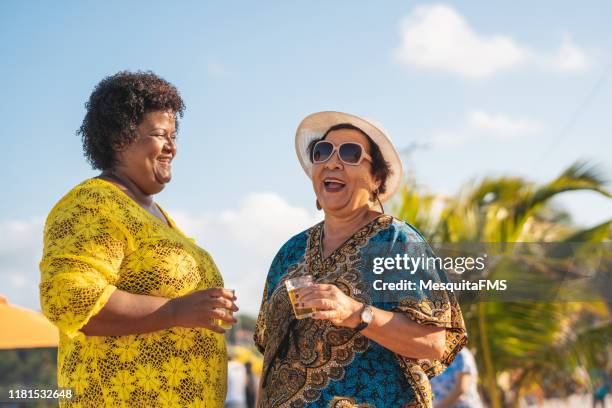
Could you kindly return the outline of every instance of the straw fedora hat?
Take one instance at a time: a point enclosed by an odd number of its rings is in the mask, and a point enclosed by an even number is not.
[[[303,169],[309,178],[312,178],[312,164],[308,152],[308,148],[312,141],[321,138],[329,128],[336,125],[343,124],[350,124],[360,129],[368,135],[379,148],[385,161],[389,163],[391,172],[385,183],[385,193],[379,195],[380,202],[384,202],[393,196],[395,192],[399,189],[403,174],[403,168],[401,160],[387,132],[378,124],[374,121],[356,116],[351,114],[333,111],[324,111],[311,114],[304,118],[296,130],[295,143],[295,147],[298,158]]]

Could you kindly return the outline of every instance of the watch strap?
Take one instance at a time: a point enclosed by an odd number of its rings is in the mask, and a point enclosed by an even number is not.
[[[356,326],[355,330],[359,332],[366,328],[369,324],[363,321],[362,321]]]
[[[364,321],[363,318],[363,314],[366,310],[370,306],[366,304],[365,303],[360,313],[360,322],[355,328],[356,331],[361,331],[366,328],[369,324],[369,323]]]

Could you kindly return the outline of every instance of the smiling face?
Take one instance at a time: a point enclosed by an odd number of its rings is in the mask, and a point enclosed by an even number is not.
[[[372,193],[378,187],[378,183],[371,174],[371,162],[363,159],[359,165],[348,165],[340,161],[337,150],[328,161],[321,163],[314,163],[312,169],[312,177],[313,187],[319,203],[325,212],[338,216],[345,216],[365,206],[370,206]],[[337,146],[347,142],[356,142],[362,145],[367,153],[371,155],[368,139],[360,132],[354,129],[339,129],[329,132],[325,139]]]
[[[171,163],[177,152],[175,141],[176,133],[175,116],[172,112],[156,111],[145,114],[137,129],[138,136],[131,144],[116,152],[116,168],[120,170],[146,194],[151,195],[160,192],[171,179]]]

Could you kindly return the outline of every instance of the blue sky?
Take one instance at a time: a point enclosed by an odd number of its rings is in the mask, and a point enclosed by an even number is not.
[[[518,175],[537,181],[547,181],[578,158],[603,164],[609,178],[612,174],[612,68],[612,5],[606,1],[540,1],[490,2],[480,1],[438,3],[391,1],[230,2],[3,2],[0,6],[0,74],[3,152],[2,171],[6,178],[0,208],[0,290],[16,303],[36,308],[41,223],[50,208],[70,187],[95,174],[82,158],[80,142],[75,133],[84,115],[84,103],[98,80],[120,70],[150,69],[177,85],[187,105],[179,136],[179,154],[174,165],[174,180],[157,199],[189,233],[213,253],[229,286],[236,287],[247,311],[255,312],[267,267],[278,244],[318,219],[312,190],[295,157],[292,138],[299,120],[313,111],[332,109],[366,115],[383,123],[400,149],[416,143],[423,147],[406,156],[406,165],[430,190],[451,194],[470,178],[498,174]],[[592,194],[572,194],[562,201],[579,223],[592,224],[612,216],[612,205]]]

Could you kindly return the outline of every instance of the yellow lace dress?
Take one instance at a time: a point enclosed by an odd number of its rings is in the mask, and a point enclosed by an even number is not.
[[[174,298],[196,290],[223,286],[223,280],[210,255],[183,234],[169,218],[170,227],[144,210],[114,185],[101,179],[89,179],[72,189],[50,212],[44,229],[44,251],[41,263],[40,299],[43,312],[60,330],[60,341],[58,359],[58,386],[73,389],[74,397],[60,401],[60,405],[74,407],[126,406],[131,407],[223,407],[226,390],[227,354],[223,335],[204,329],[172,328],[146,334],[123,336],[86,336],[79,330],[102,309],[116,288],[132,293]]]

